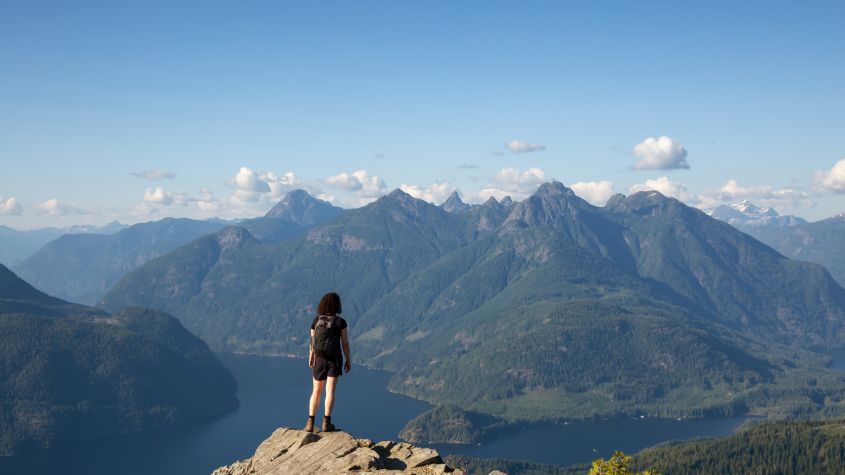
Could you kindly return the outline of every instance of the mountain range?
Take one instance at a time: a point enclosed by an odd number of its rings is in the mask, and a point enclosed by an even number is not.
[[[731,224],[740,230],[756,238],[790,258],[824,265],[841,285],[845,285],[845,255],[842,251],[845,247],[845,215],[842,214],[818,221],[810,222],[795,216],[782,216],[771,208],[760,208],[747,201],[737,204],[723,205],[711,211],[710,215]]]
[[[87,233],[110,234],[128,227],[116,221],[102,226],[94,226],[88,225],[59,228],[52,227],[29,230],[17,230],[7,226],[0,225],[0,263],[11,266],[30,256],[48,242],[64,234],[80,234]]]
[[[236,381],[204,343],[186,330],[175,318],[160,312],[133,307],[111,315],[99,309],[69,303],[43,293],[22,280],[4,266],[0,265],[0,417],[0,456],[32,449],[51,447],[79,440],[172,425],[211,418],[236,408]]]
[[[92,305],[96,304],[104,294],[126,274],[152,259],[168,253],[174,249],[198,238],[222,229],[230,223],[222,220],[197,220],[181,218],[166,218],[161,220],[137,224],[109,235],[96,233],[63,235],[50,242],[13,268],[20,276],[40,289],[69,301]],[[315,199],[303,191],[298,190],[290,193],[263,217],[242,221],[237,224],[250,231],[251,235],[265,242],[277,242],[302,233],[316,225],[336,217],[342,210],[324,201]]]
[[[612,197],[604,208],[591,205],[555,181],[521,202],[491,200],[469,208],[451,197],[449,206],[435,206],[397,190],[362,208],[347,211],[301,235],[274,243],[261,242],[246,229],[233,226],[191,242],[128,273],[102,300],[102,307],[114,311],[137,304],[171,313],[217,350],[277,354],[305,354],[309,324],[321,294],[333,290],[342,294],[356,360],[393,371],[390,389],[421,399],[509,419],[522,420],[604,417],[633,414],[686,417],[713,414],[753,413],[784,416],[837,410],[845,398],[843,375],[824,369],[827,358],[811,351],[845,344],[845,292],[820,265],[792,260],[729,225],[654,191]]]

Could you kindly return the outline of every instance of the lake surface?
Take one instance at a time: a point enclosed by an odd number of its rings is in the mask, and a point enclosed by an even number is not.
[[[0,457],[0,473],[88,475],[137,474],[177,475],[208,474],[217,467],[251,456],[257,446],[279,426],[301,427],[307,415],[307,399],[310,394],[310,370],[303,360],[270,357],[225,355],[219,357],[238,379],[241,408],[216,420],[175,428],[150,431],[83,442],[54,449],[38,451],[13,457]],[[684,421],[648,419],[584,422],[528,428],[480,446],[433,445],[444,456],[452,453],[483,457],[500,457],[563,465],[590,461],[598,456],[607,457],[615,448],[630,453],[666,440],[723,435],[730,433],[743,421],[742,417]],[[389,373],[358,367],[343,377],[339,385],[334,418],[336,425],[358,437],[376,440],[394,439],[407,421],[430,408],[428,404],[386,391]]]
[[[832,358],[828,366],[829,368],[841,371],[845,371],[845,348],[840,348],[830,352],[829,355]]]

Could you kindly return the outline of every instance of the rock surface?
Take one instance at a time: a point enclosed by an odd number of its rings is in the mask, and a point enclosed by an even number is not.
[[[410,444],[387,441],[376,443],[366,439],[357,439],[345,432],[313,433],[287,428],[279,428],[267,439],[261,443],[252,457],[215,470],[211,475],[236,475],[337,474],[360,473],[435,475],[446,474],[463,475],[462,471],[453,469],[444,464],[438,453],[434,449],[416,447]]]

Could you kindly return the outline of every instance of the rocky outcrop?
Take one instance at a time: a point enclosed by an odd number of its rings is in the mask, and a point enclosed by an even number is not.
[[[463,475],[462,471],[453,469],[444,464],[438,453],[434,449],[416,447],[410,444],[387,441],[375,443],[367,439],[357,439],[345,432],[313,433],[287,428],[279,428],[267,439],[261,443],[252,457],[215,470],[211,475],[247,475],[322,474],[326,475],[356,473],[434,475],[446,474]]]

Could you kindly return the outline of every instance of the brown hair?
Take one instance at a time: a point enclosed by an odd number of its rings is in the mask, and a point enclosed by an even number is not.
[[[337,315],[342,313],[341,299],[338,294],[334,292],[330,292],[325,294],[321,299],[318,305],[317,311],[318,315]]]

